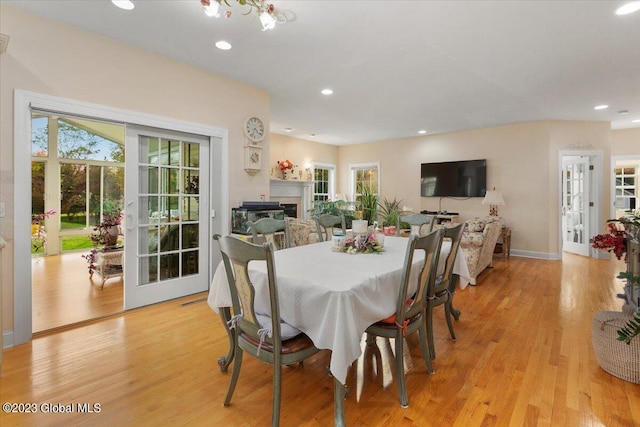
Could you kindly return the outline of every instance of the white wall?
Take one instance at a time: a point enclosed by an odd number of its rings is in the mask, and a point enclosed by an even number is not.
[[[481,204],[482,198],[473,198],[462,200],[447,198],[420,198],[420,164],[426,162],[483,159],[487,159],[487,186],[502,192],[506,205],[499,207],[499,213],[512,228],[512,250],[526,255],[547,258],[559,258],[558,235],[559,212],[558,203],[559,178],[558,161],[559,151],[587,145],[589,150],[602,151],[605,159],[610,157],[610,123],[602,122],[541,121],[442,134],[339,147],[339,191],[349,194],[348,165],[352,163],[375,162],[379,161],[381,166],[381,197],[402,199],[402,204],[417,210],[427,209],[459,212],[462,220],[488,214],[488,207]],[[602,208],[609,205],[609,166],[605,164],[603,174],[605,178]]]

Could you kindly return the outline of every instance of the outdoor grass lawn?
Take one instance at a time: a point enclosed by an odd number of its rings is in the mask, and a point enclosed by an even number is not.
[[[71,251],[81,249],[92,249],[93,245],[88,235],[79,235],[77,236],[67,236],[62,239],[62,248],[63,252],[66,251]]]

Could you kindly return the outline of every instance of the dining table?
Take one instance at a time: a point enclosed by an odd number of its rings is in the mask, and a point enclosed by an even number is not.
[[[350,365],[361,355],[361,338],[368,326],[395,313],[408,239],[403,237],[385,236],[383,251],[379,253],[351,254],[336,250],[333,240],[274,251],[274,260],[281,319],[305,333],[317,348],[331,350],[329,370],[335,379],[335,425],[344,425],[343,403],[346,379]],[[217,361],[224,372],[233,359],[232,335],[227,324],[231,317],[232,300],[224,266],[221,261],[214,274],[208,297],[208,305],[215,311],[219,312],[230,336],[230,352]],[[249,265],[249,274],[255,289],[256,313],[270,314],[266,266],[265,262],[254,262]],[[464,288],[470,281],[468,268],[461,251],[458,250],[452,272],[459,277],[459,287]],[[450,241],[445,240],[442,245],[438,268],[439,274],[444,270],[445,262],[451,246]],[[414,256],[411,275],[416,278],[424,255],[418,251]]]

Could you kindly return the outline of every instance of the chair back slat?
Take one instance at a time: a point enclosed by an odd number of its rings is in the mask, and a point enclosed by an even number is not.
[[[410,318],[414,316],[424,309],[426,298],[426,293],[429,286],[435,279],[439,255],[444,233],[444,229],[437,229],[425,236],[410,235],[405,258],[401,286],[398,297],[398,302],[396,316],[399,322],[403,322],[405,318]],[[406,302],[409,296],[408,293],[411,277],[411,272],[414,254],[419,250],[424,251],[424,258],[420,265],[419,272],[415,279],[417,281],[415,293],[413,300],[410,306],[406,308]]]
[[[442,276],[442,280],[438,282],[434,282],[435,289],[430,294],[436,294],[441,292],[446,289],[448,289],[453,292],[456,284],[453,277],[453,268],[460,244],[464,227],[464,222],[453,226],[445,228],[444,239],[451,239],[451,247],[446,259],[445,268]]]
[[[333,229],[340,225],[342,234],[346,233],[346,223],[344,215],[336,215],[324,214],[314,218],[316,222],[317,226],[317,230],[319,237],[320,241],[328,241],[332,239]]]
[[[396,234],[399,235],[400,231],[400,224],[403,222],[408,223],[411,227],[411,233],[420,236],[432,232],[434,227],[435,216],[417,213],[415,214],[403,215],[399,215],[398,218]]]
[[[271,243],[265,243],[261,245],[252,244],[231,236],[217,236],[230,288],[234,313],[241,316],[236,325],[244,332],[259,340],[261,338],[258,332],[263,327],[257,319],[255,308],[255,288],[250,278],[248,270],[249,262],[265,262],[267,267],[268,284],[272,324],[272,337],[264,340],[274,345],[274,351],[279,352],[281,347],[280,336],[280,320],[275,269],[273,258],[273,249]]]
[[[262,218],[254,222],[247,222],[252,232],[253,243],[257,244],[259,235],[264,237],[265,242],[271,243],[275,250],[289,247],[288,239],[285,237],[283,246],[278,245],[275,238],[276,233],[282,231],[286,231],[286,227],[285,220],[279,220],[271,218]]]

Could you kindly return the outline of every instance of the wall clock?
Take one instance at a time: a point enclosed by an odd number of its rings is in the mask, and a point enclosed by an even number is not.
[[[262,147],[246,146],[244,148],[245,152],[244,159],[244,169],[250,174],[254,174],[262,169]]]
[[[265,136],[265,128],[263,123],[258,117],[253,116],[246,118],[244,125],[244,133],[250,144],[260,144],[263,140]]]

